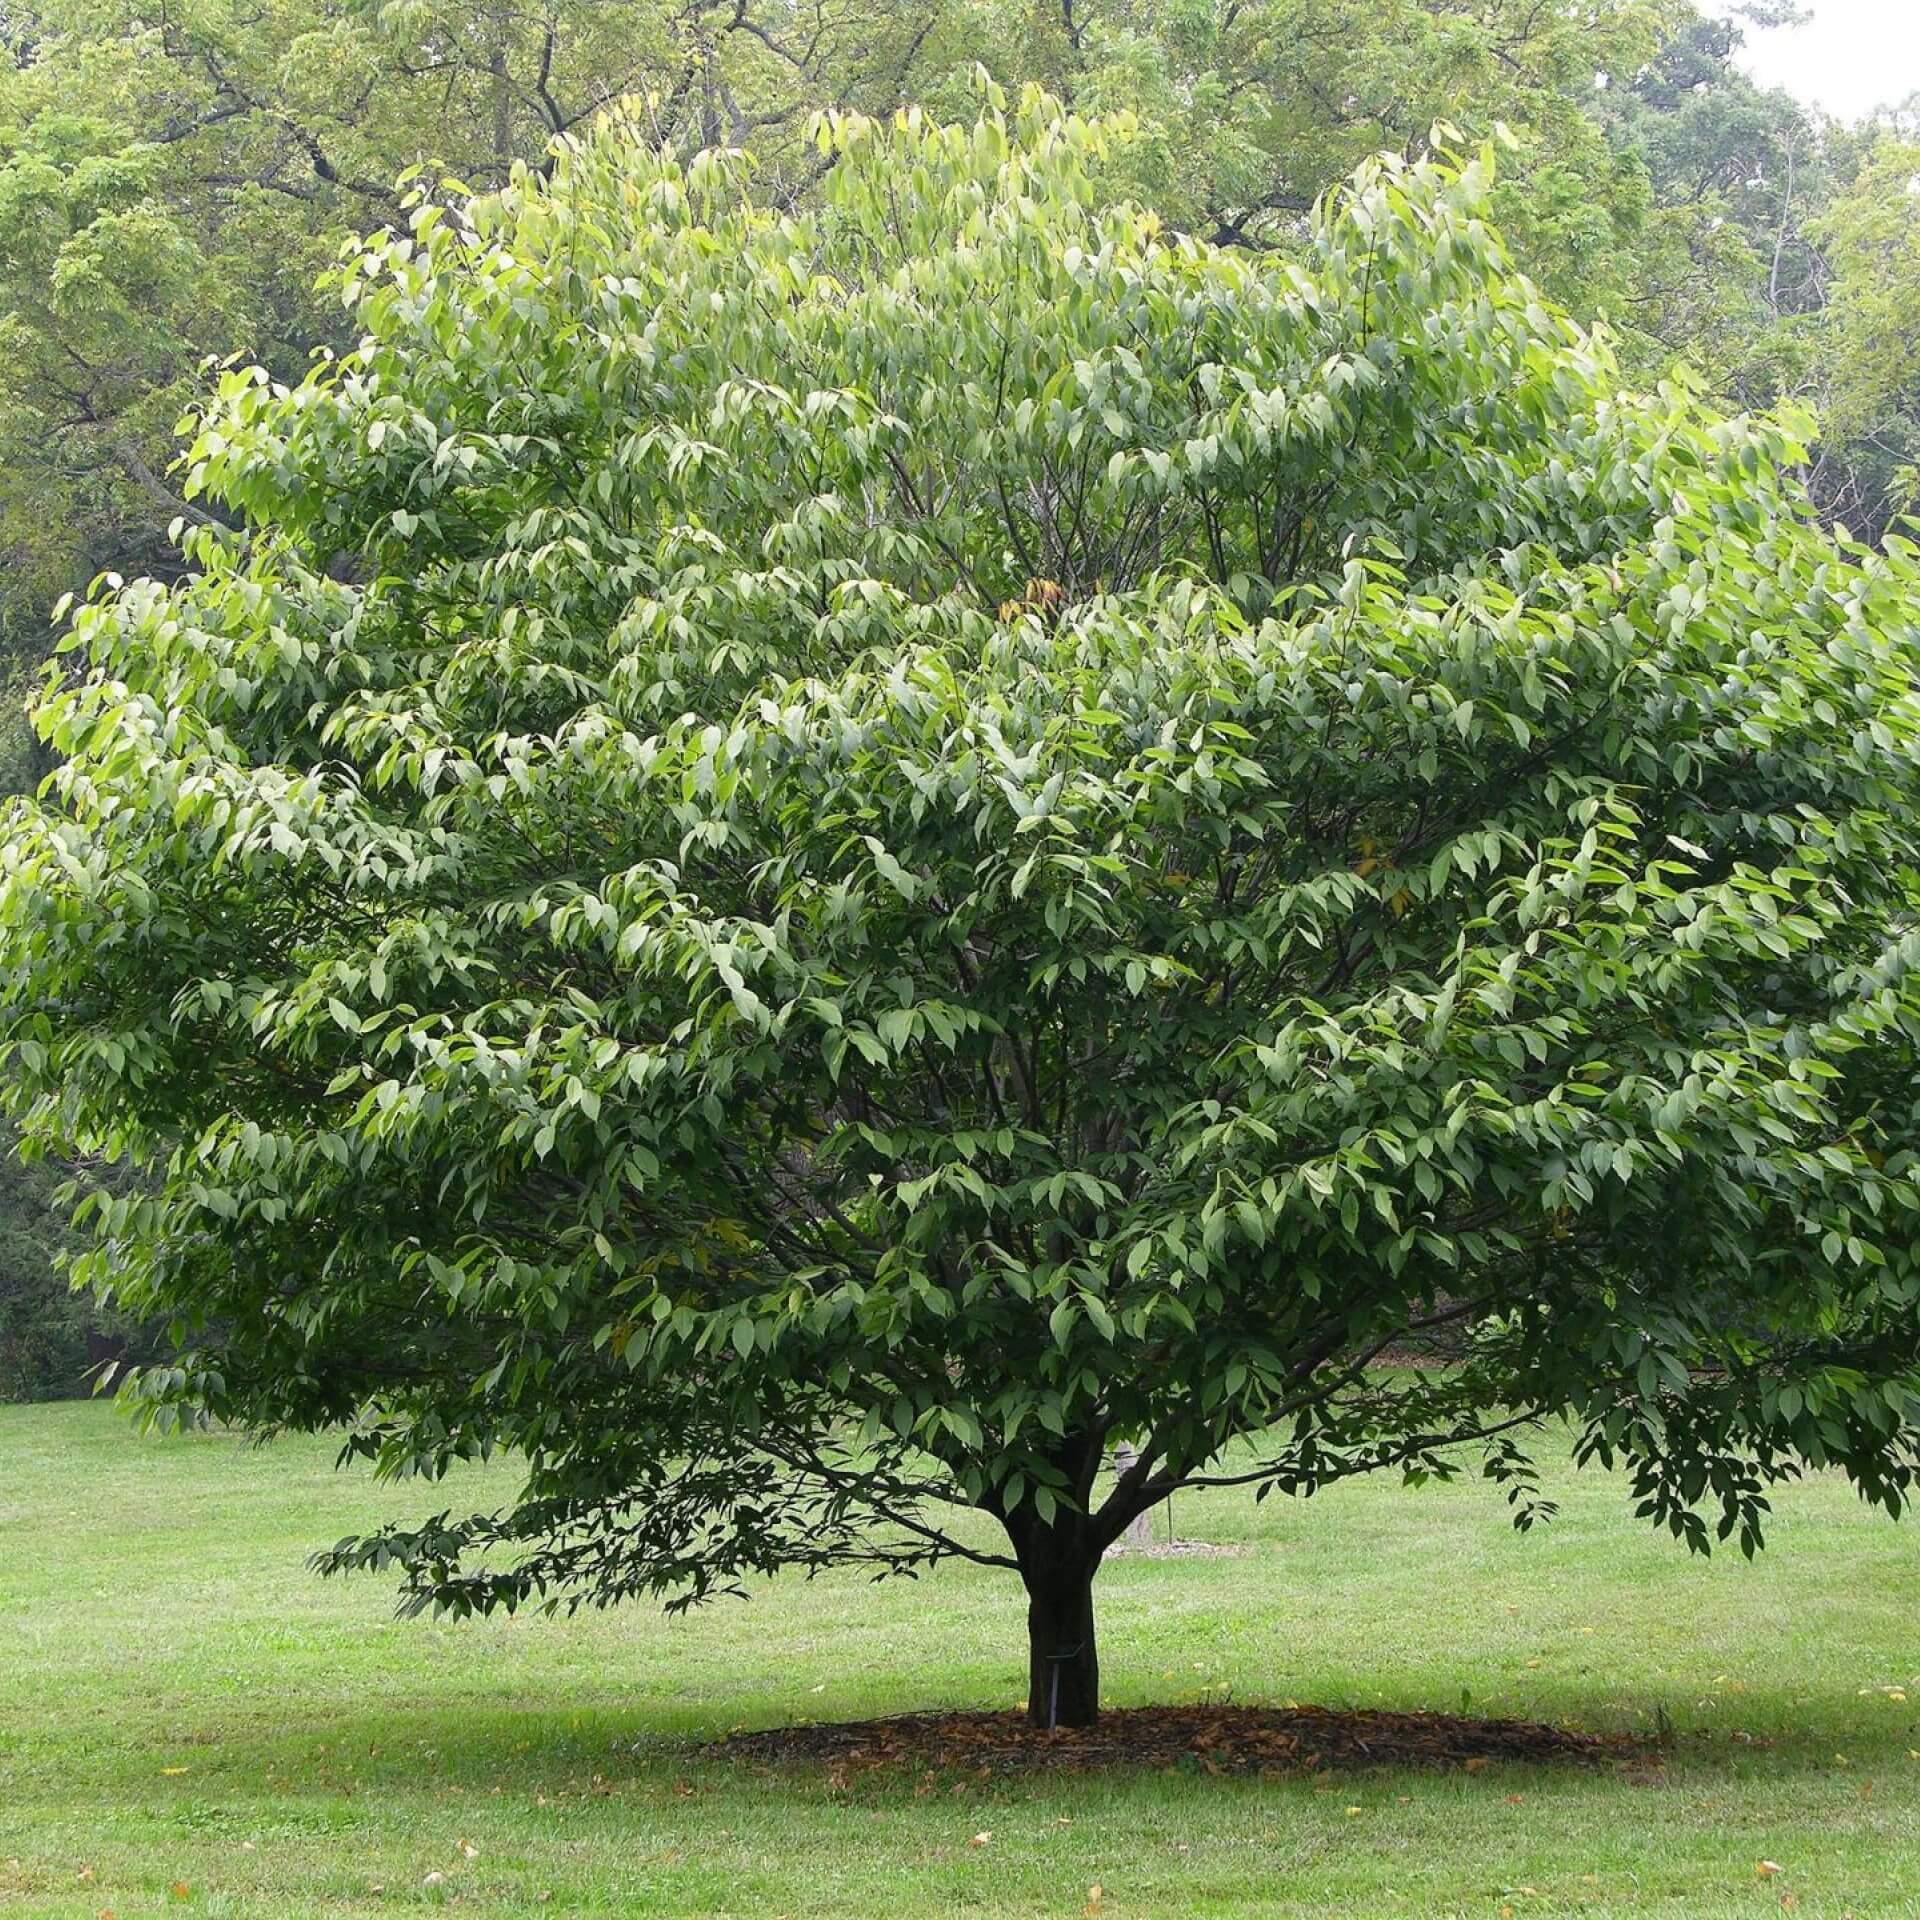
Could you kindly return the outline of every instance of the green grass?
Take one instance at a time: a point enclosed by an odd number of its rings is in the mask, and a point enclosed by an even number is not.
[[[700,1743],[735,1726],[1013,1701],[1023,1686],[1022,1601],[1007,1577],[967,1567],[877,1588],[855,1577],[792,1580],[680,1621],[639,1608],[567,1622],[400,1623],[379,1583],[319,1583],[303,1556],[352,1528],[434,1497],[335,1474],[324,1443],[255,1450],[226,1435],[143,1441],[98,1405],[0,1409],[0,1915],[308,1915],[398,1911],[757,1916],[1079,1915],[1098,1882],[1104,1915],[1778,1915],[1920,1916],[1920,1532],[1887,1524],[1830,1481],[1787,1491],[1767,1556],[1702,1563],[1630,1523],[1617,1482],[1566,1474],[1559,1522],[1522,1540],[1492,1489],[1355,1486],[1308,1502],[1183,1499],[1182,1535],[1245,1544],[1236,1558],[1111,1563],[1099,1581],[1107,1697],[1114,1704],[1216,1697],[1471,1710],[1649,1731],[1665,1716],[1676,1736],[1664,1766],[1599,1774],[1519,1770],[1254,1781],[1179,1774],[1037,1779],[917,1795],[912,1779],[833,1789],[819,1771],[771,1775],[702,1756]]]

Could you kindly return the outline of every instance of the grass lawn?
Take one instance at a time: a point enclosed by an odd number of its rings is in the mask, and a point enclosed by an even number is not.
[[[1254,1915],[1920,1916],[1920,1532],[1873,1517],[1832,1481],[1786,1491],[1767,1556],[1700,1563],[1631,1523],[1617,1483],[1565,1474],[1559,1522],[1522,1540],[1492,1489],[1354,1486],[1308,1502],[1183,1498],[1181,1535],[1243,1546],[1235,1557],[1111,1562],[1099,1580],[1105,1694],[1112,1705],[1216,1697],[1472,1711],[1675,1733],[1664,1764],[1602,1773],[1492,1770],[1231,1781],[1190,1773],[1034,1779],[917,1793],[915,1780],[858,1778],[838,1792],[819,1768],[778,1776],[701,1755],[700,1743],[733,1727],[1015,1701],[1024,1687],[1023,1602],[1011,1578],[967,1567],[877,1588],[853,1576],[784,1582],[685,1620],[648,1612],[452,1625],[396,1621],[383,1586],[319,1582],[302,1569],[306,1553],[385,1513],[487,1497],[482,1475],[426,1493],[333,1474],[329,1446],[301,1441],[259,1452],[226,1435],[142,1441],[104,1407],[0,1408],[0,1915],[340,1915],[444,1907],[494,1913],[775,1916]]]

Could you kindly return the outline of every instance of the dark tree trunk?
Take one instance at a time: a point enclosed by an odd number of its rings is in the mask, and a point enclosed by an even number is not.
[[[1029,1598],[1028,1620],[1030,1655],[1028,1710],[1029,1723],[1039,1729],[1092,1726],[1097,1719],[1099,1706],[1098,1666],[1092,1587],[1097,1558],[1080,1553],[1057,1555],[1028,1554],[1023,1572]]]

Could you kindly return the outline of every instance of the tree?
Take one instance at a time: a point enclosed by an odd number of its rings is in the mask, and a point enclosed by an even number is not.
[[[61,1262],[72,1247],[59,1172],[44,1165],[25,1165],[14,1155],[14,1128],[0,1121],[0,1402],[63,1398],[86,1392],[103,1367],[131,1359],[148,1360],[165,1347],[153,1332],[68,1286]]]
[[[1654,207],[1646,223],[1638,269],[1623,286],[1612,317],[1634,336],[1635,360],[1662,369],[1683,354],[1733,405],[1763,406],[1796,389],[1805,356],[1796,352],[1823,300],[1824,265],[1807,232],[1807,222],[1829,192],[1828,129],[1785,91],[1759,88],[1735,63],[1745,21],[1778,25],[1779,10],[1747,6],[1721,16],[1686,18],[1650,62],[1621,74],[1604,92],[1604,111],[1615,143],[1642,161]]]
[[[646,136],[683,154],[719,137],[753,147],[769,194],[803,193],[823,163],[801,138],[807,113],[825,103],[885,110],[965,60],[946,10],[879,0],[820,0],[801,16],[777,0],[695,0],[663,6],[548,0],[535,7],[456,9],[421,3],[341,7],[328,0],[189,0],[161,12],[108,0],[36,0],[9,10],[0,40],[0,590],[0,794],[35,784],[46,768],[19,726],[19,690],[51,646],[48,609],[101,568],[168,577],[180,558],[165,529],[188,508],[170,475],[179,416],[202,384],[201,362],[238,355],[296,380],[315,352],[349,345],[343,310],[313,290],[348,234],[404,214],[399,175],[415,167],[489,184],[623,92],[651,100]],[[32,1185],[0,1180],[0,1232],[19,1282],[10,1316],[19,1329],[46,1313],[34,1352],[70,1353],[76,1304],[60,1285]]]
[[[88,598],[38,722],[63,759],[44,804],[15,803],[0,889],[0,1030],[20,1121],[39,1150],[116,1156],[145,1178],[83,1202],[90,1274],[132,1311],[171,1317],[181,1352],[126,1388],[152,1419],[196,1409],[265,1429],[328,1429],[392,1474],[513,1448],[529,1478],[508,1508],[341,1541],[325,1565],[399,1569],[412,1605],[468,1610],[714,1594],[782,1566],[913,1570],[953,1554],[1018,1571],[1030,1598],[1030,1714],[1043,1725],[1095,1716],[1094,1573],[1127,1521],[1180,1487],[1229,1484],[1302,1495],[1353,1473],[1453,1474],[1465,1446],[1534,1518],[1527,1434],[1571,1420],[1582,1457],[1626,1464],[1641,1512],[1689,1542],[1759,1544],[1769,1483],[1819,1462],[1897,1513],[1916,1471],[1915,1056],[1915,549],[1838,547],[1793,489],[1788,431],[1620,390],[1607,353],[1515,275],[1487,218],[1488,164],[1371,164],[1317,216],[1308,257],[1290,265],[1177,239],[1101,186],[1126,166],[1124,125],[1081,122],[1036,93],[969,126],[826,120],[824,199],[806,214],[756,203],[724,154],[680,166],[614,121],[493,197],[424,202],[343,270],[362,345],[292,387],[233,372],[206,408],[185,484],[245,529],[189,528],[189,573]]]
[[[1824,341],[1829,387],[1825,412],[1845,488],[1839,504],[1848,517],[1869,529],[1913,508],[1920,493],[1920,382],[1914,370],[1920,332],[1914,306],[1920,288],[1920,141],[1887,129],[1868,143],[1854,178],[1834,196],[1817,225],[1833,277]]]

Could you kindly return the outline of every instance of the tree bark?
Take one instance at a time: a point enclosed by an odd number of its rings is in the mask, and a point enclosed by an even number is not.
[[[492,138],[495,172],[503,185],[510,175],[513,156],[512,129],[512,93],[508,54],[509,15],[503,0],[492,10],[494,39],[489,62],[489,73],[491,82]]]
[[[1098,1560],[1083,1553],[1053,1554],[1024,1555],[1023,1574],[1029,1598],[1028,1620],[1030,1653],[1028,1719],[1036,1729],[1091,1726],[1097,1721],[1099,1708],[1099,1684],[1092,1583]]]

